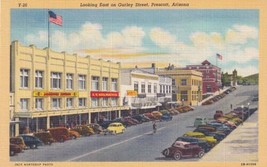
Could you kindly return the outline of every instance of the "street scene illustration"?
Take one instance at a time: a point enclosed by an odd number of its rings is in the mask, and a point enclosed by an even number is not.
[[[258,161],[258,114],[259,52],[258,45],[259,23],[259,10],[214,9],[190,10],[130,10],[126,9],[122,10],[111,9],[107,10],[45,9],[11,9],[10,73],[10,106],[9,153],[11,162],[58,162],[62,161],[81,162],[106,162],[141,161],[174,162],[178,161],[249,162],[251,166]]]

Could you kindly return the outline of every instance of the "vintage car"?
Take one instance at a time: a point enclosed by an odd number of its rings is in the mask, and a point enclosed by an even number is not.
[[[141,114],[139,115],[135,115],[131,117],[139,121],[140,122],[148,122],[151,120],[145,116]]]
[[[59,142],[63,142],[69,139],[69,130],[67,128],[63,127],[58,127],[54,128],[51,128],[47,130],[51,133],[51,134],[55,141]]]
[[[120,133],[124,133],[125,129],[125,128],[121,123],[115,122],[113,123],[112,123],[108,126],[106,134],[107,133],[116,134]]]
[[[200,132],[207,136],[212,136],[218,141],[220,141],[224,139],[226,135],[220,132],[211,132],[205,129],[198,129],[198,128],[193,131],[195,132]]]
[[[217,110],[214,115],[214,119],[216,120],[221,117],[223,116],[223,112],[221,110]]]
[[[94,123],[90,123],[92,124],[87,125],[87,127],[92,128],[94,132],[94,133],[99,134],[103,132],[103,128],[98,124]]]
[[[22,149],[19,145],[13,144],[10,143],[9,152],[10,152],[10,156],[13,156],[18,153],[22,152]]]
[[[19,137],[23,138],[24,142],[26,146],[31,148],[32,149],[37,149],[39,145],[40,146],[44,144],[43,143],[40,139],[36,137],[31,135],[30,135],[23,134],[19,135]]]
[[[108,120],[106,120],[104,121],[99,122],[99,124],[102,128],[106,129],[109,125],[110,124],[114,121]]]
[[[216,128],[216,131],[220,131],[227,135],[232,131],[230,128],[222,123],[216,122],[211,122],[206,125],[208,125],[212,126]]]
[[[160,121],[171,121],[173,117],[172,115],[168,113],[164,113],[160,119]]]
[[[206,125],[208,122],[208,118],[204,118],[199,117],[195,118],[194,125],[194,127],[196,127],[200,125]]]
[[[25,150],[29,148],[26,146],[24,141],[22,137],[11,137],[10,140],[10,144],[15,144],[19,146],[22,150]]]
[[[206,141],[204,141],[200,139],[193,137],[189,137],[181,136],[183,137],[179,137],[175,140],[177,141],[181,141],[188,142],[190,143],[199,145],[205,152],[211,151],[209,150],[213,147]]]
[[[165,157],[170,157],[175,159],[176,160],[180,160],[182,158],[188,158],[197,157],[201,158],[204,154],[204,150],[196,144],[194,144],[187,142],[178,141],[174,142],[172,146],[168,148],[163,150],[162,153]]]
[[[69,137],[68,135],[69,139],[75,139],[80,138],[80,134],[76,131],[71,129],[69,129]]]
[[[212,147],[216,145],[217,144],[217,140],[213,137],[211,136],[207,136],[200,132],[194,132],[190,131],[186,133],[182,136],[195,137],[205,141],[209,142]]]
[[[145,113],[142,115],[144,115],[150,119],[152,121],[156,120],[156,117],[151,113]]]
[[[45,144],[50,145],[55,142],[55,141],[52,136],[50,132],[37,132],[39,133],[34,133],[34,136],[38,138]]]
[[[162,116],[162,113],[158,111],[154,111],[150,113],[153,114],[153,115],[156,119],[160,120]]]
[[[74,127],[73,126],[72,130],[78,132],[80,135],[85,136],[89,136],[94,134],[94,130],[92,128],[85,125],[79,125]]]

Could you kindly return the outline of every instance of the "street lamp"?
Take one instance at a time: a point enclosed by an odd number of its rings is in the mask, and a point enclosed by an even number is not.
[[[240,125],[243,125],[244,119],[244,112],[243,111],[244,105],[241,106],[242,110],[242,124]]]

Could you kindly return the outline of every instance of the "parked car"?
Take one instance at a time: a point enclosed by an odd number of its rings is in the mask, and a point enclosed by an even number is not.
[[[214,119],[216,120],[221,117],[223,116],[223,112],[221,110],[217,110],[214,115]]]
[[[108,133],[116,134],[119,133],[124,133],[125,129],[125,128],[121,123],[115,122],[113,123],[112,123],[108,126],[107,131],[108,129]]]
[[[37,132],[39,133],[34,133],[34,136],[38,138],[45,144],[50,145],[55,142],[55,141],[52,136],[50,132]]]
[[[168,113],[164,113],[161,118],[160,120],[163,121],[171,121],[173,117],[172,115]]]
[[[102,128],[106,129],[109,125],[110,124],[114,121],[107,120],[105,121],[99,122],[99,124]]]
[[[172,146],[168,148],[163,150],[162,153],[165,157],[170,157],[175,159],[176,160],[180,160],[182,158],[186,157],[188,158],[193,157],[197,157],[201,158],[204,154],[204,150],[196,144],[193,144],[188,142],[176,141]]]
[[[222,133],[218,132],[211,132],[205,129],[198,129],[198,128],[193,131],[195,132],[200,132],[207,136],[212,136],[218,141],[220,141],[224,139],[226,135]]]
[[[216,131],[221,131],[225,134],[228,135],[232,130],[227,126],[222,123],[216,122],[211,122],[206,125],[210,125],[216,127]]]
[[[80,135],[85,136],[89,136],[94,134],[94,130],[92,128],[85,125],[77,125],[79,126],[75,126],[75,127],[71,129],[79,133]]]
[[[208,119],[206,118],[197,117],[196,119],[195,117],[194,126],[195,127],[196,127],[200,125],[206,125],[208,123]]]
[[[150,113],[153,114],[153,115],[156,119],[160,120],[162,116],[162,113],[158,111],[154,111]]]
[[[145,116],[141,114],[139,115],[135,115],[131,117],[139,121],[140,122],[148,122],[151,120]]]
[[[94,123],[92,123],[88,125],[87,126],[93,129],[94,133],[99,134],[103,132],[103,128],[98,124]]]
[[[63,127],[58,127],[54,128],[51,128],[47,130],[51,133],[51,134],[55,141],[59,142],[63,142],[69,139],[69,132],[67,128]]]
[[[80,137],[80,134],[76,131],[71,129],[69,130],[69,134],[68,138],[71,139],[76,139]]]
[[[211,136],[207,136],[202,133],[198,132],[194,132],[190,131],[186,133],[182,136],[184,136],[195,137],[208,142],[210,143],[212,147],[216,145],[217,144],[217,140],[213,137]]]
[[[156,117],[151,113],[145,113],[142,115],[144,115],[150,119],[152,121],[156,120]]]
[[[30,135],[22,134],[23,135],[19,135],[19,137],[22,137],[26,146],[31,148],[32,149],[37,149],[39,145],[40,146],[43,145],[43,142],[38,138],[34,136]]]
[[[206,152],[210,151],[210,150],[212,147],[208,142],[194,137],[189,137],[181,136],[183,137],[179,137],[175,140],[178,141],[180,141],[189,142],[193,144],[197,144],[198,145]]]
[[[15,144],[19,146],[22,150],[26,150],[27,148],[27,147],[22,137],[11,137],[10,140],[10,144]]]
[[[13,144],[10,143],[9,152],[10,152],[10,156],[13,156],[18,153],[22,152],[22,149],[19,145]]]
[[[128,122],[126,122],[128,121],[123,118],[117,118],[111,121],[116,122],[120,122],[121,123],[126,127],[128,127],[132,125]]]

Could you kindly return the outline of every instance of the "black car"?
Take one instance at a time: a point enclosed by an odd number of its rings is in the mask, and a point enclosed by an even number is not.
[[[102,121],[97,123],[102,127],[102,128],[107,129],[107,128],[111,122],[112,123],[114,122],[112,121],[106,120],[108,121]]]
[[[216,132],[210,132],[209,130],[203,129],[200,128],[199,130],[198,128],[193,131],[195,132],[200,132],[207,136],[212,136],[218,141],[220,141],[224,139],[226,135],[222,133]]]
[[[135,119],[140,122],[149,122],[150,120],[143,115],[135,115],[131,117],[134,119]]]
[[[184,137],[179,137],[175,140],[177,141],[181,141],[188,142],[199,145],[205,152],[207,152],[213,147],[207,142],[194,137],[188,137],[182,136]]]
[[[28,135],[21,135],[18,137],[22,137],[26,146],[32,148],[30,149],[34,149],[39,148],[37,147],[43,145],[43,142],[38,138],[34,136]]]

